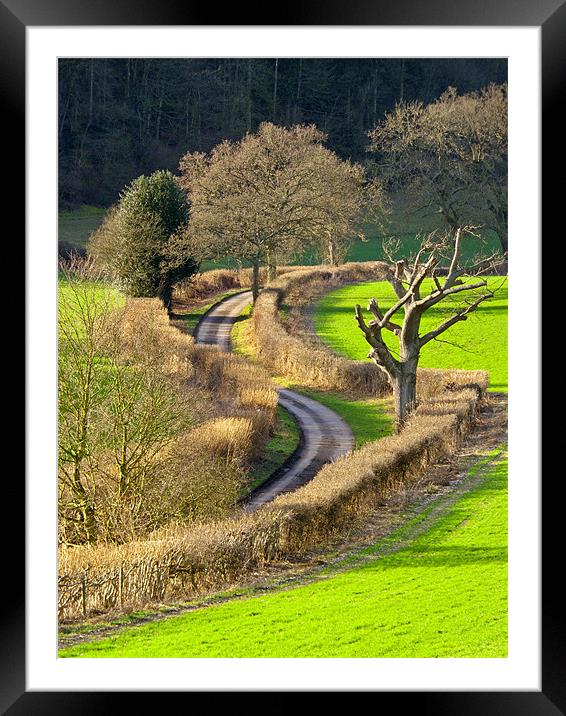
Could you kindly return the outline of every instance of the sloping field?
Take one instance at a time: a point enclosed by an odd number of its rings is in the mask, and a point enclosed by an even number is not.
[[[504,276],[488,277],[488,287],[495,292],[494,298],[486,301],[464,321],[453,326],[437,340],[433,340],[423,348],[419,366],[426,368],[455,368],[467,370],[487,370],[489,374],[489,390],[506,392],[508,381],[507,357],[508,281]],[[316,332],[325,343],[337,353],[356,360],[366,360],[369,348],[354,318],[354,306],[359,303],[364,310],[370,298],[375,297],[384,311],[394,304],[396,298],[392,288],[387,281],[346,286],[329,293],[316,304],[313,318]],[[425,333],[447,319],[460,304],[447,300],[438,304],[425,313],[421,325],[421,333]],[[396,348],[396,338],[389,331],[383,331],[384,337],[389,347]],[[423,296],[430,286],[425,282],[423,286]]]
[[[115,637],[60,650],[61,657],[484,657],[506,657],[507,651],[507,456],[498,449],[472,469],[456,490],[434,500],[422,512],[386,539],[325,570],[313,583],[248,599],[235,600],[127,630]]]

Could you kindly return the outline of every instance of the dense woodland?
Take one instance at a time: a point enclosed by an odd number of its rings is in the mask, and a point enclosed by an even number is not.
[[[400,101],[432,102],[450,86],[462,93],[480,89],[491,83],[506,82],[506,59],[231,59],[84,58],[59,60],[59,196],[61,209],[84,204],[107,206],[115,202],[121,189],[135,177],[159,169],[177,170],[180,157],[187,152],[208,151],[224,139],[238,140],[248,132],[255,132],[263,120],[282,125],[313,123],[328,135],[327,147],[342,156],[359,162],[365,160],[369,131]]]

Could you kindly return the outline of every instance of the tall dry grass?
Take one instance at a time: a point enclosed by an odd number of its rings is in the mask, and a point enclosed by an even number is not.
[[[192,435],[196,448],[208,453],[216,443],[216,455],[227,456],[226,445],[230,444],[230,454],[237,454],[246,466],[260,452],[264,444],[268,440],[276,422],[277,394],[267,370],[260,366],[248,363],[243,357],[221,351],[214,346],[196,344],[194,338],[171,324],[167,312],[158,299],[132,299],[127,305],[125,328],[131,353],[136,356],[159,360],[164,370],[175,374],[182,379],[191,381],[207,389],[217,404],[216,408],[219,415],[194,429]],[[149,331],[151,339],[139,343],[139,335]]]

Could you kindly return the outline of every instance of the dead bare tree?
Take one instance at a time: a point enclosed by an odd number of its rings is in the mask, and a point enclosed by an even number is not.
[[[388,279],[394,290],[398,300],[387,310],[382,310],[375,298],[371,298],[367,309],[374,318],[368,322],[364,319],[360,305],[355,306],[355,315],[358,325],[371,348],[368,355],[387,376],[394,393],[396,429],[400,431],[417,404],[417,368],[422,348],[458,322],[467,320],[469,314],[476,310],[481,303],[493,296],[493,291],[487,288],[487,280],[479,277],[494,270],[501,259],[495,255],[475,260],[472,266],[460,267],[463,235],[473,233],[473,227],[461,227],[456,230],[448,267],[442,267],[441,263],[450,240],[449,236],[436,241],[434,232],[425,238],[413,260],[402,259],[394,262]],[[473,292],[471,298],[458,308],[452,316],[425,334],[420,334],[421,320],[425,312],[448,297],[460,296],[465,292]],[[383,329],[392,332],[398,339],[398,352],[387,346],[382,335]],[[429,295],[420,295],[425,278],[432,278],[433,285]],[[393,319],[403,308],[403,319],[400,324]]]

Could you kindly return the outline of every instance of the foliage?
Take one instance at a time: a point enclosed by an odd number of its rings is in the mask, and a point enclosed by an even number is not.
[[[136,297],[160,297],[166,307],[170,308],[173,285],[196,272],[198,267],[191,244],[183,231],[188,218],[188,207],[185,196],[171,173],[167,171],[158,171],[148,177],[142,175],[123,191],[117,205],[110,209],[99,229],[90,237],[88,251],[100,264],[108,267],[112,275],[127,294]]]
[[[364,161],[368,131],[400,100],[431,102],[451,84],[464,93],[506,79],[506,58],[278,58],[204,58],[103,57],[99,58],[61,58],[58,65],[59,121],[59,198],[66,207],[83,203],[110,207],[122,187],[141,174],[164,168],[174,170],[183,152],[209,151],[226,137],[238,141],[248,132],[255,132],[262,121],[269,120],[279,124],[315,123],[329,135],[329,147],[343,158]]]

